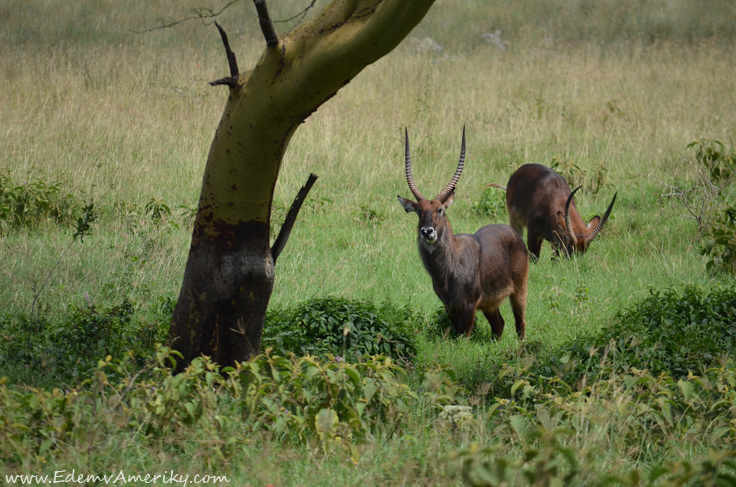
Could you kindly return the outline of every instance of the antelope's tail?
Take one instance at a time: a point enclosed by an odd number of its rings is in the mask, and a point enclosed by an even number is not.
[[[494,183],[489,183],[485,185],[495,187],[501,189],[505,191],[507,190],[507,187]]]

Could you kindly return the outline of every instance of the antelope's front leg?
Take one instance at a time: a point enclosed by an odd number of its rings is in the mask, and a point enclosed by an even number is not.
[[[488,312],[484,311],[484,315],[488,321],[491,327],[494,338],[497,340],[501,338],[505,325],[504,319],[500,313],[500,311],[498,308],[494,311]]]
[[[468,338],[472,333],[476,312],[476,307],[470,303],[469,305],[465,305],[458,309],[451,312],[448,309],[448,315],[458,335],[466,335]]]

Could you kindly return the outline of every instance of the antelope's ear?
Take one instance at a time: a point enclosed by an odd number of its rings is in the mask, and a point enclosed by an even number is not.
[[[404,209],[408,213],[414,212],[420,215],[420,209],[419,205],[415,202],[407,199],[402,198],[402,197],[397,195],[399,202]]]
[[[455,193],[453,190],[447,197],[443,203],[443,205],[445,208],[446,209],[450,207],[454,201]]]
[[[587,226],[588,229],[596,228],[598,225],[600,221],[600,217],[597,215],[591,219]]]

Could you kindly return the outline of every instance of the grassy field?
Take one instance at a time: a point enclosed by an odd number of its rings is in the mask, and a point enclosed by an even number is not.
[[[421,335],[416,370],[449,363],[473,398],[494,379],[502,363],[520,363],[532,356],[598,333],[621,311],[657,290],[730,281],[706,273],[697,223],[659,181],[695,181],[694,152],[684,146],[701,137],[736,144],[736,8],[727,1],[633,2],[542,1],[493,2],[440,1],[416,31],[391,54],[370,67],[309,118],[289,146],[274,197],[274,232],[310,171],[320,175],[278,265],[271,307],[281,309],[313,297],[335,296],[404,305],[429,320],[440,304],[415,249],[416,217],[404,213],[395,195],[409,196],[403,173],[403,127],[409,129],[416,184],[424,194],[436,193],[448,182],[457,163],[462,127],[467,126],[467,162],[449,217],[455,233],[472,233],[485,224],[508,222],[504,209],[493,214],[477,210],[488,182],[503,183],[523,163],[560,164],[584,186],[576,203],[586,219],[602,213],[616,190],[619,196],[610,221],[585,258],[553,263],[548,244],[529,274],[527,345],[521,348],[511,326],[500,342],[492,342],[485,318],[479,317],[474,339],[443,340]],[[140,316],[150,316],[163,298],[177,299],[191,234],[187,213],[196,206],[206,156],[227,95],[225,88],[206,84],[227,74],[227,64],[216,29],[194,21],[141,35],[130,32],[155,25],[157,17],[185,17],[200,2],[147,2],[133,7],[116,2],[10,1],[0,6],[0,171],[18,184],[38,180],[55,183],[81,201],[94,202],[99,214],[91,235],[63,252],[73,238],[70,226],[50,222],[0,232],[0,312],[14,319],[34,313],[52,320],[89,301],[102,308],[129,298]],[[258,439],[217,469],[235,477],[239,485],[460,485],[445,472],[451,453],[473,442],[492,443],[494,430],[483,423],[462,432],[434,431],[417,418],[405,435],[377,437],[361,447],[359,468],[341,454],[319,455],[311,448]],[[162,464],[192,472],[214,468],[196,449],[197,439],[188,437],[178,456],[168,446],[156,451],[127,438],[87,453],[79,450],[58,461],[60,469],[123,468],[144,472]],[[594,468],[601,473],[705,454],[705,448],[672,443],[652,457],[603,442],[603,430],[578,440],[577,448],[598,448]],[[227,30],[242,69],[253,64],[264,48],[251,5],[244,1],[226,11],[219,21]],[[298,8],[287,2],[272,2],[273,18],[287,18]],[[157,220],[145,208],[151,202],[171,208],[171,215]],[[6,362],[2,374],[36,383],[33,372],[20,373]],[[37,459],[23,467],[53,471]],[[524,446],[509,444],[510,457]],[[509,324],[508,303],[501,310]]]

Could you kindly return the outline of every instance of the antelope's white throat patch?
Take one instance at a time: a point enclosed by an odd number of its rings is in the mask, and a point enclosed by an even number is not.
[[[429,239],[424,237],[420,237],[420,245],[427,251],[431,254],[436,247],[435,243],[436,244],[438,239],[435,235],[432,239]]]

